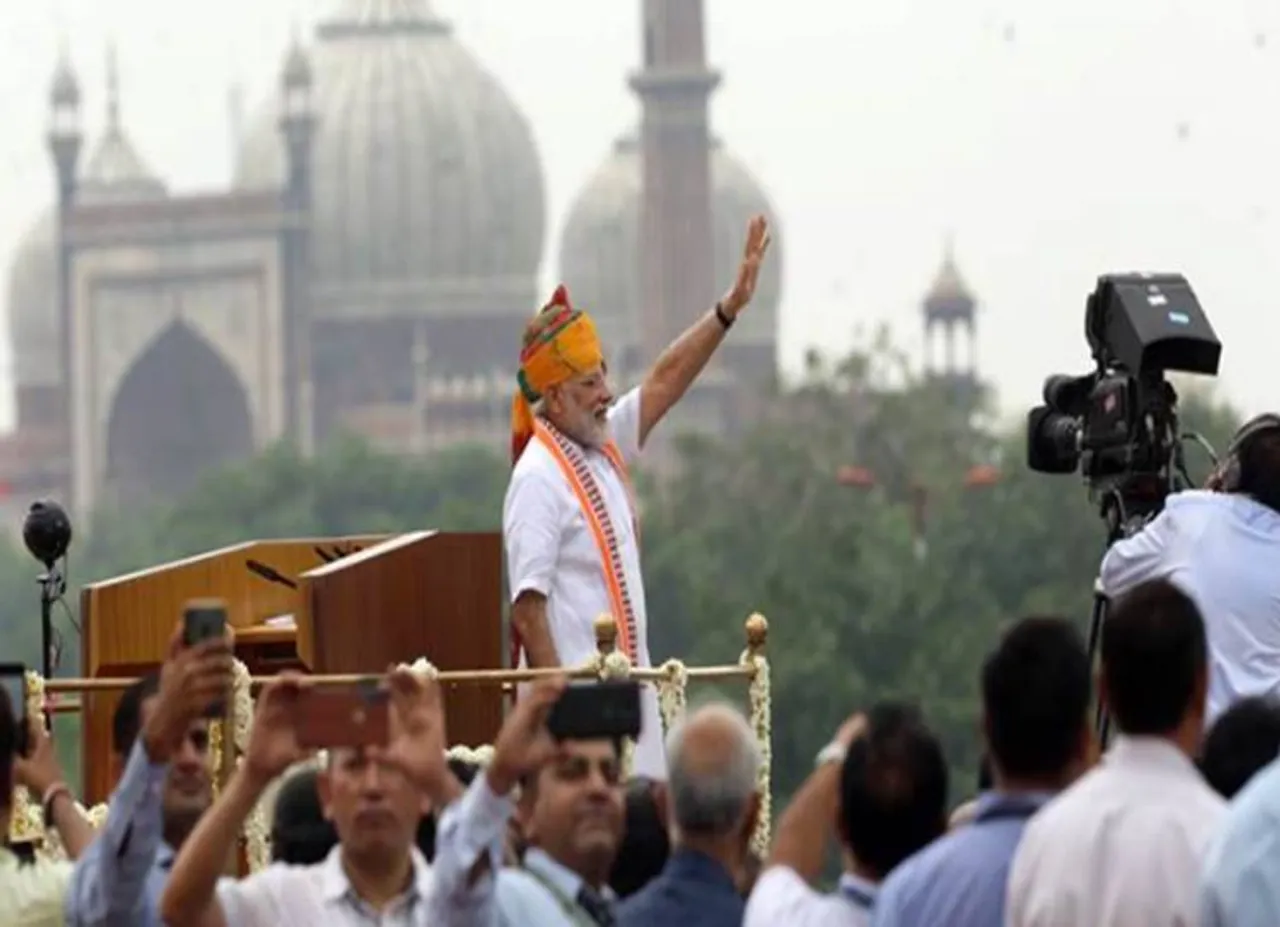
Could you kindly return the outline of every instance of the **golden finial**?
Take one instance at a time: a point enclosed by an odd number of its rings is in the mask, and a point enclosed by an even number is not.
[[[745,628],[748,651],[753,656],[760,656],[764,651],[767,643],[768,631],[768,621],[764,616],[758,613],[752,613],[745,622]]]
[[[607,613],[603,613],[594,620],[594,629],[599,653],[603,656],[607,656],[615,652],[618,631],[615,619]]]

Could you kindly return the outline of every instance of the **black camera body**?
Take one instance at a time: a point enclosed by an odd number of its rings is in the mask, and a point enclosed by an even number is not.
[[[1186,487],[1175,391],[1164,375],[1168,370],[1216,376],[1222,347],[1187,280],[1178,274],[1119,274],[1102,276],[1086,303],[1085,332],[1097,369],[1083,376],[1053,375],[1044,382],[1043,404],[1028,412],[1027,465],[1034,471],[1053,474],[1080,472],[1114,533],[1129,533],[1134,522],[1144,522],[1159,512],[1169,493]]]

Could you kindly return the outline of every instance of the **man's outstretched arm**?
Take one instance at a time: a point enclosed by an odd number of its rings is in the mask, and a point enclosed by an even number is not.
[[[760,267],[770,242],[767,222],[763,216],[757,216],[750,221],[743,256],[735,282],[713,309],[709,310],[663,351],[641,384],[641,401],[639,441],[643,445],[652,429],[684,395],[708,362],[725,337],[730,327],[754,295]]]

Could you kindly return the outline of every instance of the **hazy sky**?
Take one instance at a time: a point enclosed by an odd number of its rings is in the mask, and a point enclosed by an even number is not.
[[[1043,374],[1087,369],[1082,299],[1100,272],[1131,269],[1176,270],[1188,275],[1224,343],[1222,388],[1248,411],[1280,406],[1267,362],[1280,342],[1280,310],[1267,282],[1280,257],[1280,115],[1280,5],[1262,0],[1074,0],[901,0],[863,4],[816,0],[707,0],[711,58],[726,78],[712,105],[714,129],[761,179],[780,213],[787,247],[782,314],[784,367],[795,370],[807,346],[847,347],[856,328],[888,320],[909,347],[920,343],[919,300],[937,267],[947,232],[954,233],[961,269],[981,300],[979,362],[1011,411],[1035,401]],[[111,37],[119,47],[127,127],[148,160],[180,190],[223,185],[230,174],[229,87],[241,82],[252,106],[267,99],[295,19],[309,25],[334,2],[323,0],[54,0],[0,5],[0,104],[8,117],[0,154],[0,254],[5,255],[52,196],[51,170],[43,146],[46,92],[61,20],[84,85],[91,128],[101,125],[105,47]],[[552,209],[543,274],[554,279],[559,228],[574,193],[637,113],[624,78],[639,55],[640,0],[436,0],[435,5],[529,115],[540,146]]]

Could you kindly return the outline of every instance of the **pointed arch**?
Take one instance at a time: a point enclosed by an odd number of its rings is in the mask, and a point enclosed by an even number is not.
[[[202,471],[248,457],[254,452],[254,429],[246,391],[232,369],[208,342],[184,322],[176,321],[169,325],[135,362],[123,380],[112,403],[107,432],[106,495],[117,502],[131,502],[176,495],[190,489]]]

